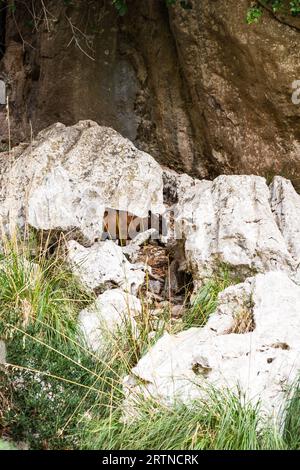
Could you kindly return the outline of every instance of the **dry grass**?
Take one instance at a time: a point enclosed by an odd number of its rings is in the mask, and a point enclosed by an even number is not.
[[[248,333],[254,331],[255,327],[255,324],[254,320],[253,313],[245,308],[244,308],[234,314],[234,323],[232,327],[228,332],[228,334],[243,334]]]

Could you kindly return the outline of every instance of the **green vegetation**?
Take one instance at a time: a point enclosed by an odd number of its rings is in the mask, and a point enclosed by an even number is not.
[[[203,450],[272,449],[285,448],[285,443],[266,422],[262,431],[258,431],[258,425],[262,424],[258,417],[258,409],[248,405],[242,405],[240,399],[228,393],[223,395],[212,391],[211,395],[205,403],[199,401],[188,407],[179,404],[172,409],[164,408],[149,402],[144,403],[141,418],[133,424],[128,425],[120,423],[120,414],[113,415],[109,422],[97,421],[92,420],[83,431],[83,448],[92,449],[106,448],[121,450],[133,449],[176,450]]]
[[[281,13],[287,15],[291,15],[295,17],[300,16],[300,0],[287,1],[281,0],[261,0],[256,2],[248,9],[246,17],[246,22],[249,24],[257,23],[261,18],[263,14],[264,6],[272,10],[274,14]]]
[[[219,293],[231,285],[238,283],[239,279],[232,276],[227,266],[223,266],[218,273],[211,279],[206,282],[198,291],[193,300],[190,308],[185,313],[183,320],[185,329],[192,327],[199,327],[204,326],[208,319],[214,312],[217,306],[217,300]]]
[[[112,2],[116,9],[119,15],[122,16],[127,13],[128,9],[128,7],[126,1],[127,0],[112,0]]]
[[[246,22],[249,24],[257,23],[263,15],[263,11],[264,7],[268,7],[275,13],[281,12],[285,14],[294,16],[295,17],[300,15],[300,0],[287,0],[289,1],[281,0],[259,0],[261,1],[254,2],[247,12],[246,17]],[[128,7],[127,0],[112,0],[112,2],[120,16],[125,15],[128,11]],[[173,6],[179,3],[181,7],[188,10],[192,8],[191,4],[186,0],[165,0],[166,6]]]
[[[16,450],[14,446],[12,445],[7,441],[1,440],[0,438],[0,451],[3,450]]]
[[[44,249],[37,248],[37,242],[31,235],[25,244],[15,238],[9,241],[4,238],[3,247],[3,253],[0,258],[0,335],[3,334],[3,325],[13,324],[17,327],[31,327],[33,333],[43,336],[63,335],[66,331],[70,335],[74,335],[76,322],[76,311],[91,301],[91,294],[86,293],[75,280],[63,262],[58,257],[48,258],[46,254],[48,242],[47,241]]]
[[[124,402],[123,379],[156,339],[162,334],[162,328],[158,330],[156,338],[149,339],[149,333],[153,327],[151,316],[146,305],[142,316],[136,320],[141,333],[137,339],[129,327],[107,338],[107,347],[98,356],[88,351],[76,328],[76,320],[79,310],[92,301],[93,297],[85,293],[64,266],[63,259],[56,255],[49,255],[45,248],[39,248],[34,237],[23,243],[13,241],[4,243],[4,254],[0,262],[0,338],[5,339],[7,347],[7,365],[0,368],[0,433],[6,440],[0,442],[0,446],[7,447],[9,442],[24,443],[32,449],[242,449],[280,449],[300,447],[298,418],[294,410],[299,410],[299,395],[296,391],[288,405],[287,416],[283,435],[279,436],[274,427],[259,415],[259,406],[255,407],[245,402],[243,398],[211,390],[205,401],[200,400],[188,407],[179,403],[170,409],[152,400],[143,400],[139,410],[139,419],[126,423],[123,418]],[[191,310],[183,320],[182,329],[192,325],[202,325],[215,308],[218,292],[233,282],[225,268],[221,274],[199,291]],[[166,315],[165,322],[167,328],[169,319]]]
[[[300,385],[298,382],[292,389],[290,393],[291,395],[290,399],[287,404],[286,416],[284,429],[283,434],[284,439],[290,449],[300,449]]]
[[[262,7],[261,7],[258,5],[254,5],[248,9],[246,17],[246,22],[249,24],[258,23],[262,16],[263,12]]]
[[[257,23],[259,21],[263,14],[264,7],[271,9],[275,14],[280,12],[287,15],[291,15],[295,17],[300,15],[300,0],[260,0],[253,3],[247,12],[246,17],[246,22],[249,24]],[[120,16],[124,15],[128,12],[129,8],[126,0],[112,0],[112,2]],[[188,10],[192,8],[191,3],[187,0],[164,0],[166,5],[169,7],[178,4],[184,9]]]

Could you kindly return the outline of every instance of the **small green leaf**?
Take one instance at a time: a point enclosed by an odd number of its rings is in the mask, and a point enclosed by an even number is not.
[[[300,15],[300,0],[294,0],[290,2],[290,11],[292,15],[292,16],[296,16]]]
[[[123,16],[127,13],[128,9],[128,7],[126,3],[126,0],[113,0],[113,4],[117,10],[119,15],[122,16]]]
[[[258,6],[251,6],[253,7],[249,8],[246,16],[246,20],[247,24],[251,24],[258,23],[262,15],[262,8]]]

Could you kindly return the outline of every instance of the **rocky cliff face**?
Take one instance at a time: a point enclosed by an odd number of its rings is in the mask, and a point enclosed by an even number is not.
[[[286,18],[276,18],[267,11],[260,24],[248,26],[245,22],[245,15],[250,2],[246,0],[236,1],[189,0],[189,10],[182,9],[179,5],[168,9],[163,1],[151,0],[145,1],[129,0],[129,14],[120,19],[108,1],[78,0],[75,5],[49,0],[45,3],[47,16],[37,0],[34,16],[26,3],[13,11],[9,10],[1,15],[1,36],[5,41],[5,48],[0,45],[0,78],[5,79],[10,97],[11,129],[14,142],[30,138],[31,128],[34,133],[57,120],[70,125],[81,119],[92,119],[102,125],[111,126],[133,141],[138,147],[151,153],[159,162],[198,177],[214,177],[221,173],[253,173],[271,177],[274,173],[291,177],[296,184],[300,173],[299,146],[299,128],[300,106],[292,103],[292,83],[300,78],[299,19],[290,23]],[[3,105],[0,109],[0,131],[2,140],[7,140],[5,110]]]

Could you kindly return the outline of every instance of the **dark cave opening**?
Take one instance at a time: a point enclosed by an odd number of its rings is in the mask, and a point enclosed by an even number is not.
[[[1,60],[5,53],[5,46],[6,40],[5,42],[6,30],[6,20],[7,6],[7,2],[3,0],[0,4],[0,60]]]

